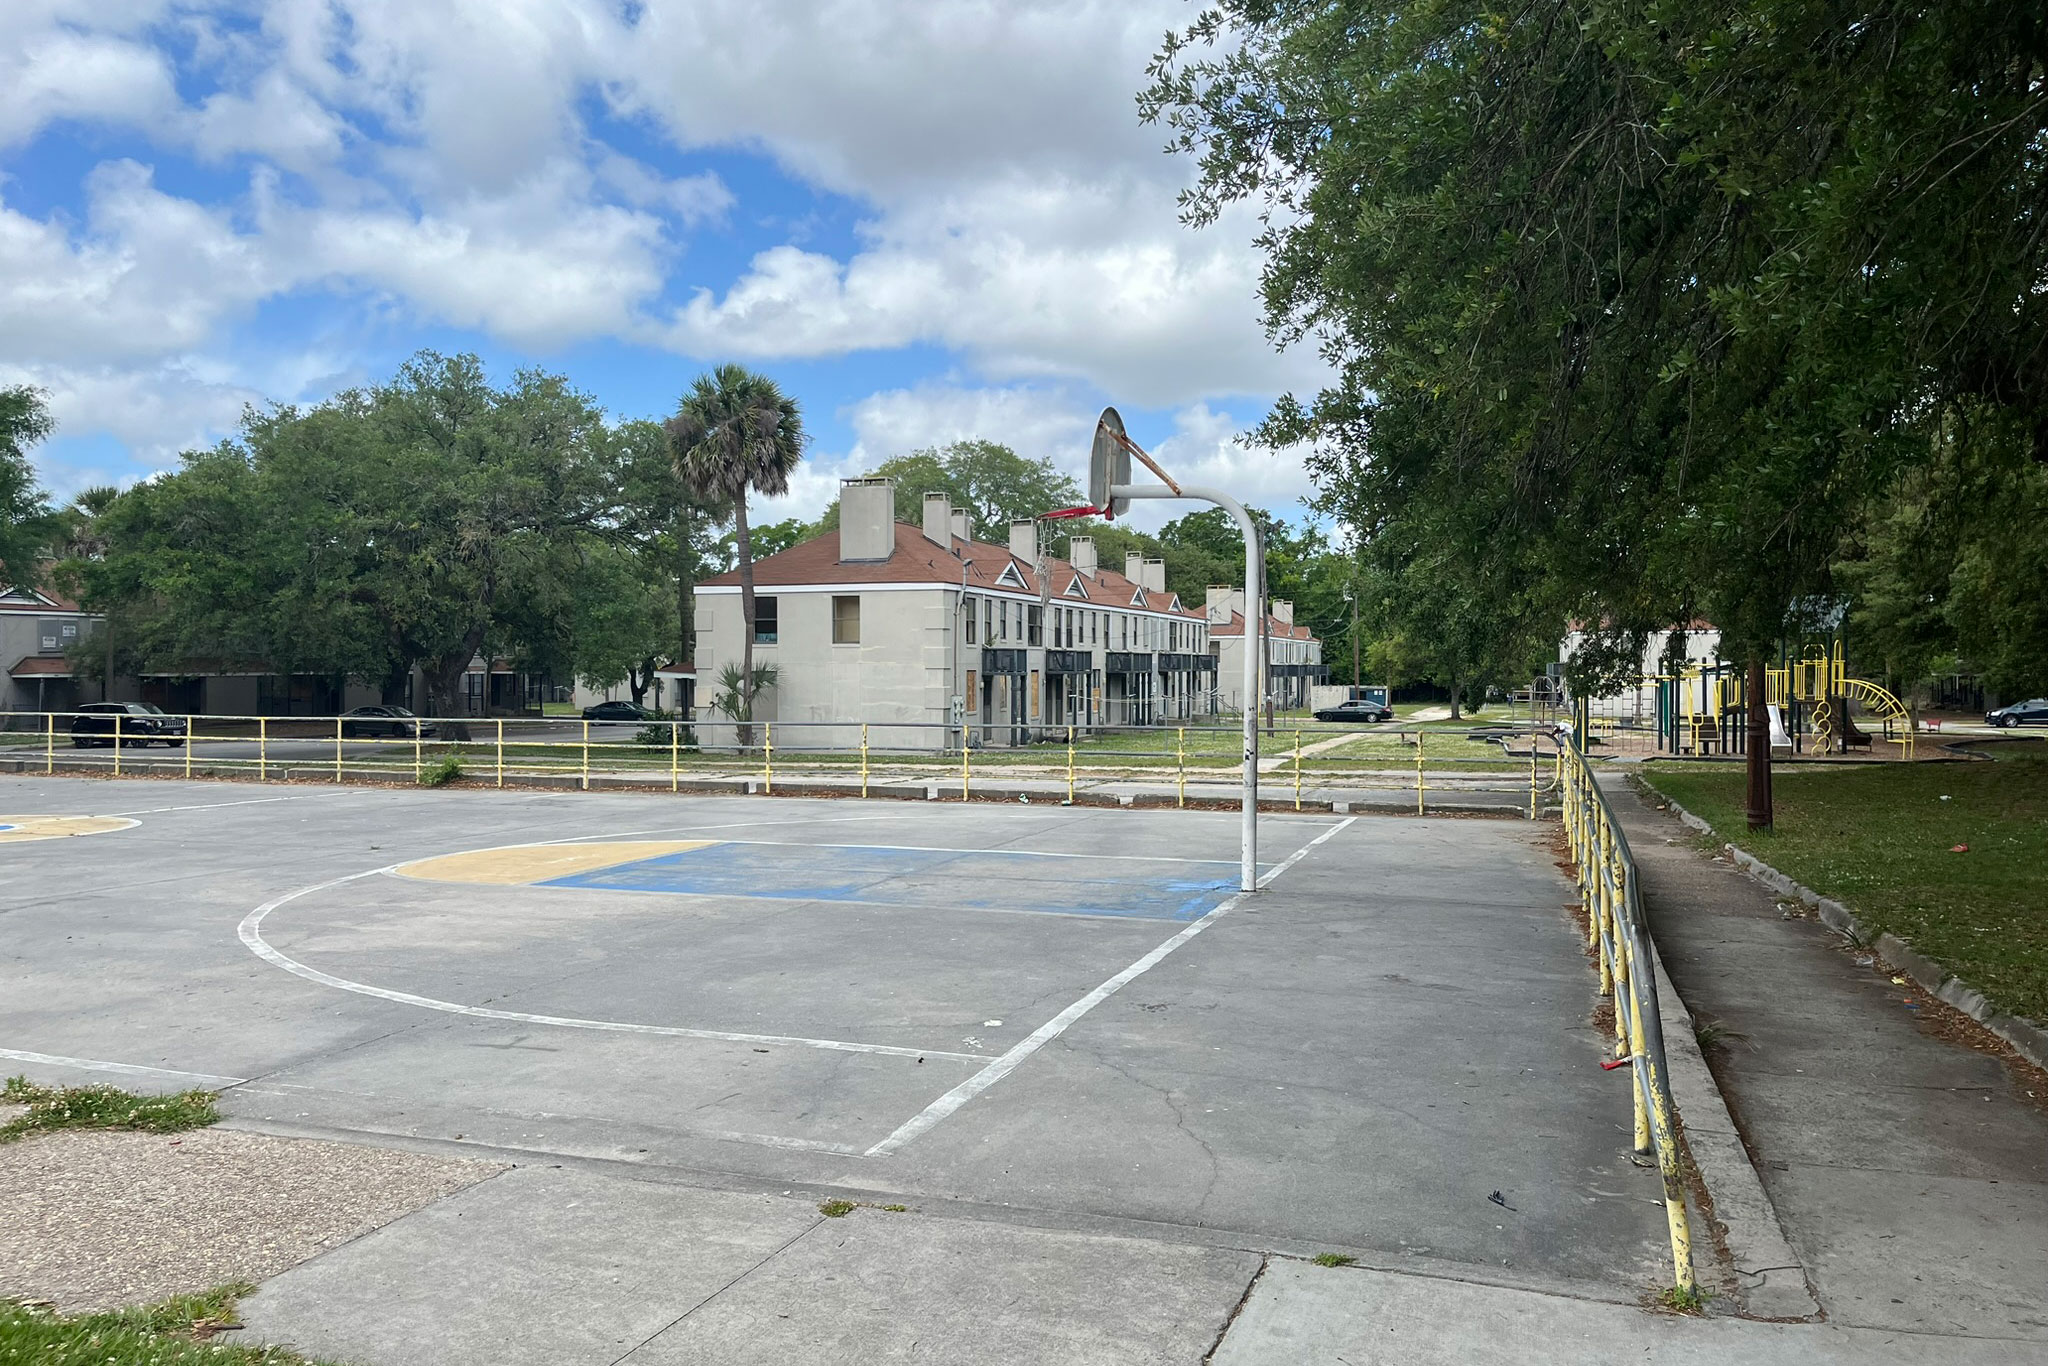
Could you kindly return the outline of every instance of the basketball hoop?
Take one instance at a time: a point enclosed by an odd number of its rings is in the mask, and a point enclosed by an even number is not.
[[[1259,651],[1254,650],[1250,622],[1264,622],[1263,585],[1263,545],[1258,526],[1242,503],[1222,490],[1180,485],[1127,436],[1119,413],[1110,406],[1099,417],[1090,454],[1089,509],[1069,509],[1050,516],[1074,516],[1093,511],[1112,519],[1126,512],[1133,498],[1207,501],[1226,511],[1244,537],[1246,551],[1244,680],[1242,702],[1243,740],[1240,891],[1250,893],[1259,886],[1257,850],[1258,768],[1259,755],[1257,705],[1261,671]],[[1161,481],[1159,485],[1134,486],[1129,479],[1133,457]]]
[[[1093,510],[1112,520],[1129,510],[1129,498],[1112,498],[1111,487],[1118,485],[1128,485],[1131,481],[1131,448],[1120,416],[1114,407],[1106,407],[1099,418],[1091,450],[1089,495]]]

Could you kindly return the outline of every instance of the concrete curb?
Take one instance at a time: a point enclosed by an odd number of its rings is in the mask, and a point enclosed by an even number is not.
[[[1738,1290],[1748,1317],[1770,1320],[1810,1320],[1822,1311],[1746,1148],[1724,1098],[1698,1046],[1692,1017],[1667,973],[1653,936],[1650,943],[1673,1102],[1679,1113],[1686,1145],[1713,1204],[1713,1217],[1738,1277]]]
[[[1964,981],[1889,932],[1875,935],[1845,904],[1818,894],[1726,840],[1722,844],[1738,866],[1767,888],[1813,908],[1823,922],[1861,945],[1871,947],[1878,955],[1916,983],[1925,993],[1959,1010],[1990,1030],[2035,1066],[2048,1069],[2048,1032],[2028,1021],[1998,1010]],[[1719,841],[1720,837],[1709,824],[1659,792],[1654,797],[1663,802],[1684,824]]]

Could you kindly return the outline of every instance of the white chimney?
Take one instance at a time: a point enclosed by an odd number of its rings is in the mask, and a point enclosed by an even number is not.
[[[1069,561],[1077,572],[1090,578],[1094,578],[1097,568],[1096,547],[1093,537],[1076,535],[1069,538]]]
[[[1288,600],[1274,600],[1270,605],[1271,615],[1282,623],[1291,626],[1293,622],[1293,603]]]
[[[973,538],[969,513],[962,509],[953,509],[950,514],[952,533],[957,540],[964,542],[971,542]]]
[[[1163,558],[1149,557],[1142,561],[1141,569],[1142,577],[1138,580],[1148,593],[1166,593],[1165,566]]]
[[[886,477],[842,480],[840,498],[840,562],[885,562],[894,552],[894,482]]]
[[[943,492],[928,492],[923,496],[922,513],[922,528],[925,538],[950,551],[952,515],[949,496]]]
[[[1123,576],[1135,583],[1142,584],[1142,567],[1144,558],[1141,552],[1129,551],[1125,557]]]
[[[1036,522],[1030,519],[1016,519],[1010,523],[1009,546],[1011,554],[1024,562],[1027,566],[1035,564],[1037,553]]]
[[[1206,591],[1206,617],[1210,624],[1228,625],[1232,612],[1242,610],[1242,590],[1226,585],[1209,585]]]

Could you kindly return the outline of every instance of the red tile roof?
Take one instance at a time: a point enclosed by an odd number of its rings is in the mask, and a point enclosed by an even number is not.
[[[8,671],[13,678],[68,678],[72,676],[70,660],[61,656],[29,656],[18,661]]]
[[[1268,635],[1275,639],[1314,640],[1314,635],[1306,625],[1289,623],[1269,614],[1267,620]],[[1245,615],[1233,610],[1228,624],[1212,624],[1209,633],[1212,637],[1241,637],[1245,630]]]
[[[962,581],[963,559],[968,561],[965,578],[969,588],[1035,598],[1040,592],[1035,567],[1014,557],[1007,547],[954,539],[957,555],[927,539],[919,527],[896,522],[894,552],[885,560],[842,563],[839,557],[839,532],[831,531],[754,563],[756,589],[842,584],[926,584],[958,587]],[[1139,585],[1113,569],[1100,568],[1092,575],[1081,575],[1069,561],[1048,557],[1052,601],[1067,606],[1082,606],[1082,600],[1068,595],[1076,577],[1083,580],[1089,606],[1131,608]],[[1139,610],[1191,620],[1206,619],[1201,607],[1171,611],[1172,594],[1147,593],[1148,604]],[[737,570],[702,581],[701,588],[737,587]],[[1026,587],[1020,589],[997,580],[1012,564]]]
[[[33,589],[0,583],[0,611],[27,614],[45,614],[50,612],[77,613],[83,610],[78,603],[51,589]],[[19,593],[23,597],[11,597]]]

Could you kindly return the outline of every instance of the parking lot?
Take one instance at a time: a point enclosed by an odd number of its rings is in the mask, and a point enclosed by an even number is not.
[[[1059,1226],[1143,1226],[1201,1243],[1314,1251],[1335,1248],[1630,1299],[1668,1274],[1656,1175],[1631,1164],[1625,1083],[1602,1071],[1595,989],[1544,823],[1318,815],[1266,817],[1262,891],[1235,893],[1236,817],[1224,813],[597,793],[399,790],[123,779],[0,778],[0,825],[32,816],[104,817],[101,832],[1,843],[0,1046],[8,1068],[55,1080],[220,1086],[232,1122],[280,1131],[621,1162],[783,1190],[793,1183],[1009,1212]]]

